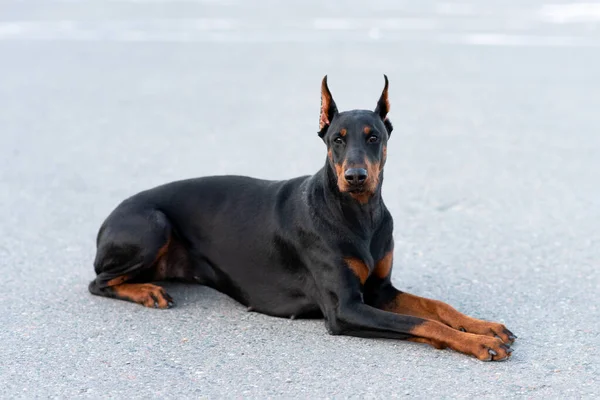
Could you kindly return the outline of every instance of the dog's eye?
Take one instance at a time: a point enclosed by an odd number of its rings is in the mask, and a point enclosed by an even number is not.
[[[370,143],[376,143],[380,140],[379,139],[377,136],[373,135],[369,136],[367,140],[369,144]]]
[[[335,143],[338,144],[342,144],[343,142],[343,141],[342,137],[336,137],[334,140]]]

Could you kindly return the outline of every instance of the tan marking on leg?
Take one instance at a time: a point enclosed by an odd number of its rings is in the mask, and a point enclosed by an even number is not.
[[[120,276],[110,280],[107,282],[107,286],[113,286],[121,284],[129,279],[129,276],[125,275],[121,275],[123,276]]]
[[[156,260],[157,260],[164,256],[167,252],[171,241],[171,237],[169,236],[166,243],[159,249],[157,253]]]
[[[169,308],[169,301],[173,301],[162,287],[156,285],[144,283],[136,284],[125,284],[127,283],[118,285],[111,287],[116,297],[138,303],[151,308],[155,307],[160,308]]]
[[[440,322],[458,330],[463,329],[467,332],[480,335],[493,336],[498,336],[506,343],[513,343],[512,334],[503,324],[484,321],[476,319],[461,313],[449,305],[440,301],[425,298],[406,293],[400,293],[388,304],[382,308],[387,311],[391,311],[400,314],[409,315]]]
[[[432,339],[421,338],[419,337],[415,337],[413,338],[407,339],[408,341],[422,343],[430,345],[435,348],[441,350],[446,348],[447,346],[446,344],[436,341]]]
[[[504,345],[500,339],[458,331],[451,328],[437,321],[427,321],[412,328],[409,332],[417,338],[423,338],[422,342],[430,344],[435,347],[444,345],[462,353],[472,355],[483,361],[498,360],[507,359],[510,355],[510,351],[508,346]],[[489,353],[491,349],[494,353]]]
[[[167,270],[169,266],[167,262],[169,249],[171,242],[171,236],[169,236],[166,243],[160,248],[155,259],[154,264],[155,271],[154,272],[153,280],[158,281],[166,279],[169,275]]]

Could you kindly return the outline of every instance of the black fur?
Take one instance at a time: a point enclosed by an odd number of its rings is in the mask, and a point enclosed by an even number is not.
[[[406,339],[415,337],[414,328],[426,321],[422,318],[382,310],[400,293],[390,283],[393,221],[380,194],[388,142],[393,127],[389,120],[388,81],[386,76],[384,90],[374,111],[356,110],[339,113],[324,78],[322,86],[320,135],[329,150],[324,166],[313,175],[282,181],[270,181],[238,176],[213,176],[174,182],[139,193],[121,203],[108,217],[99,230],[95,263],[96,278],[89,287],[93,294],[164,307],[173,305],[166,293],[130,284],[172,279],[195,282],[212,287],[230,296],[255,311],[278,317],[324,317],[329,333]],[[367,174],[364,182],[351,181],[347,174],[350,169],[359,169]]]

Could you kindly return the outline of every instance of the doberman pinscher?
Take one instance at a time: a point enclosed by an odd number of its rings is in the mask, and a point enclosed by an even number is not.
[[[323,317],[329,333],[336,335],[401,339],[428,344],[440,349],[447,347],[483,360],[502,360],[508,358],[512,350],[509,346],[516,337],[502,324],[480,320],[464,315],[445,303],[416,296],[398,290],[391,283],[393,248],[393,220],[382,199],[381,188],[392,124],[389,119],[388,80],[384,74],[385,86],[374,111],[358,110],[338,112],[324,76],[321,87],[320,136],[328,148],[325,165],[313,175],[282,181],[261,180],[240,176],[214,176],[173,182],[137,194],[122,202],[108,217],[99,230],[94,264],[97,277],[89,285],[90,292],[97,295],[136,302],[147,307],[170,308],[174,302],[163,288],[149,282],[168,280],[179,280],[204,284],[226,294],[255,311],[278,317]]]

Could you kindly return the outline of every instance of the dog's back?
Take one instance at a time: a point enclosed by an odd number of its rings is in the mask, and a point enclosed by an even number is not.
[[[314,314],[318,309],[316,302],[298,294],[307,292],[306,281],[288,280],[279,267],[285,264],[286,274],[303,269],[305,260],[298,242],[287,239],[296,230],[311,231],[305,188],[308,184],[308,176],[285,181],[270,181],[238,176],[213,176],[170,183],[137,194],[124,201],[108,217],[99,231],[95,267],[100,279],[107,282],[120,276],[137,267],[139,263],[123,262],[127,259],[142,260],[149,267],[130,272],[127,282],[170,279],[177,279],[197,282],[216,288],[241,302],[267,314],[284,316]]]

